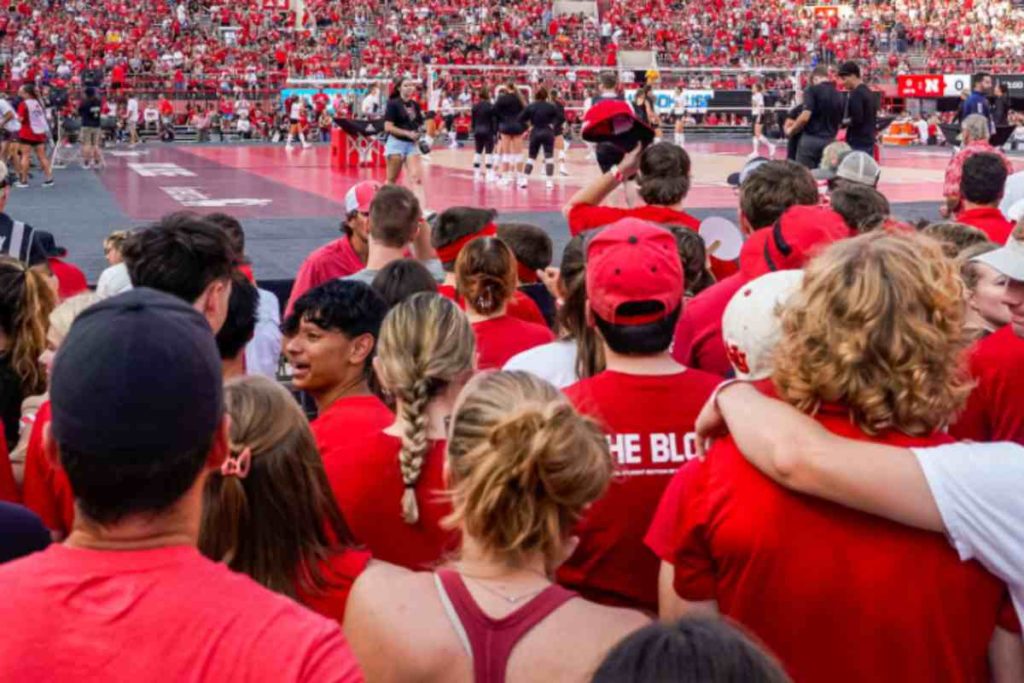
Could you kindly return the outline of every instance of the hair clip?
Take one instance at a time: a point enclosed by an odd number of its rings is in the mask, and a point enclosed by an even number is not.
[[[243,480],[248,474],[250,469],[252,456],[250,447],[247,447],[237,455],[229,455],[222,464],[220,469],[222,476],[235,476]]]

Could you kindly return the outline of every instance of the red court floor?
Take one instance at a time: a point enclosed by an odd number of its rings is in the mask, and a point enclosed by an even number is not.
[[[192,145],[168,146],[153,144],[129,151],[116,151],[108,156],[108,166],[100,178],[128,216],[145,220],[179,208],[228,208],[242,216],[274,218],[338,215],[345,191],[356,181],[369,178],[384,179],[384,169],[330,169],[328,148],[322,145],[287,152],[283,145]],[[431,163],[424,164],[424,196],[428,209],[458,205],[486,206],[507,212],[550,212],[559,210],[569,197],[599,171],[581,146],[569,151],[569,176],[556,176],[554,189],[546,189],[543,176],[535,169],[528,188],[500,187],[473,179],[471,150],[434,150]],[[881,188],[893,203],[935,201],[940,198],[943,173],[951,154],[942,148],[885,148],[883,155],[883,174]],[[735,142],[696,142],[686,145],[693,161],[693,186],[686,204],[694,208],[735,208],[735,191],[724,182],[728,174],[741,168],[750,150],[749,143]]]

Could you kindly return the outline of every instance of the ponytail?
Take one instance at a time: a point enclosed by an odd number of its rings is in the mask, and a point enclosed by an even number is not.
[[[401,392],[400,415],[405,424],[401,440],[401,449],[399,455],[399,462],[404,488],[401,504],[403,520],[408,524],[416,524],[419,519],[419,511],[415,491],[415,487],[422,473],[424,457],[429,448],[427,437],[427,406],[431,397],[429,380],[422,376],[414,382],[410,390]]]
[[[217,471],[211,474],[208,482],[204,489],[204,519],[200,529],[199,546],[206,556],[230,566],[237,559],[240,550],[242,531],[248,524],[250,516],[249,504],[243,480],[238,476]],[[233,447],[232,458],[236,455]]]
[[[56,304],[56,297],[42,273],[13,258],[3,257],[0,261],[0,326],[10,341],[8,352],[12,368],[20,380],[22,391],[26,396],[45,392],[46,382],[44,371],[37,360],[46,346],[47,321]]]

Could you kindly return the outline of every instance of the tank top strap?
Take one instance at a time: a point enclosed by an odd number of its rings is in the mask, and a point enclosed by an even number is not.
[[[520,608],[501,618],[491,617],[481,610],[458,573],[451,570],[437,570],[438,590],[443,590],[442,601],[462,642],[467,642],[474,669],[474,682],[479,683],[504,683],[509,658],[517,643],[538,624],[571,599],[577,597],[577,593],[554,584],[548,587]]]

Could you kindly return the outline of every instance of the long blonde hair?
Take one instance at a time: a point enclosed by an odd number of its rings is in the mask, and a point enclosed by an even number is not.
[[[9,354],[11,367],[20,380],[23,395],[41,394],[45,389],[46,383],[44,371],[38,360],[46,345],[46,334],[48,317],[56,305],[56,297],[40,272],[9,256],[0,256],[0,327],[9,340],[9,347],[5,351]]]
[[[402,499],[402,515],[405,523],[414,524],[420,519],[415,490],[429,446],[427,435],[427,406],[430,400],[446,389],[451,382],[471,372],[475,365],[476,345],[473,331],[466,317],[453,301],[432,293],[419,293],[398,304],[387,314],[381,327],[378,343],[378,367],[382,384],[396,397],[398,417],[404,422],[399,460],[405,490]]]
[[[613,474],[613,463],[602,429],[592,420],[580,415],[555,387],[527,372],[488,372],[475,377],[465,388],[457,404],[448,445],[448,461],[453,512],[443,521],[447,528],[461,527],[497,558],[515,565],[532,552],[541,551],[549,570],[553,570],[560,557],[565,539],[587,505],[602,496]]]
[[[802,288],[790,301],[781,316],[783,336],[776,349],[774,381],[781,397],[807,412],[814,412],[824,403],[840,403],[850,411],[851,420],[865,433],[873,435],[891,428],[915,436],[930,434],[946,425],[964,403],[971,387],[963,365],[963,351],[968,341],[963,329],[964,311],[963,290],[956,263],[944,255],[940,243],[922,235],[875,232],[836,243],[806,266]]]

